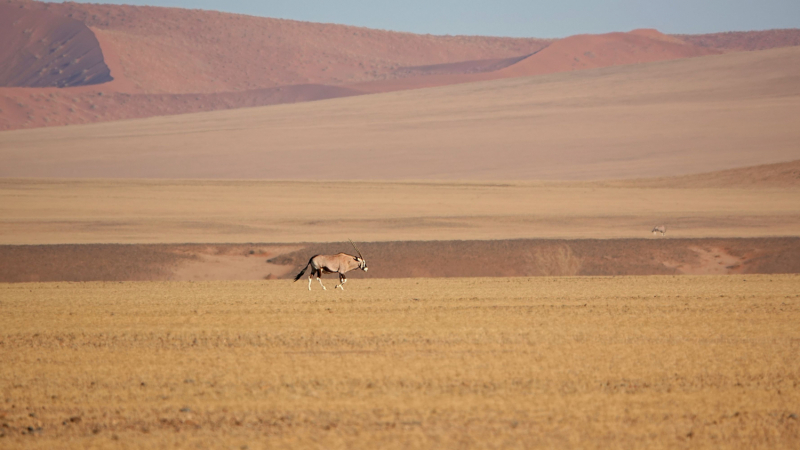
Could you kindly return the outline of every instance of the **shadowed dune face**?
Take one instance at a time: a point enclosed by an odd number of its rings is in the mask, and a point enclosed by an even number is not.
[[[515,64],[529,56],[525,56],[500,59],[493,59],[470,61],[466,61],[454,63],[419,66],[402,67],[394,71],[394,74],[401,78],[408,77],[414,77],[436,75],[444,75],[467,74],[493,72]]]
[[[83,22],[54,14],[24,4],[7,3],[0,5],[0,54],[0,86],[49,87],[63,87],[88,85],[104,83],[112,80],[109,69],[105,63],[100,45],[92,32]]]

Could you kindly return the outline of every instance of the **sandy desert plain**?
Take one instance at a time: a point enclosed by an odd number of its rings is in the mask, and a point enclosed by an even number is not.
[[[800,131],[800,32],[795,30],[672,37],[650,30],[554,40],[424,36],[206,12],[110,5],[44,4],[12,0],[0,5],[17,15],[37,46],[54,30],[72,30],[84,46],[58,46],[66,56],[91,48],[95,73],[114,81],[73,87],[0,86],[0,189],[0,448],[798,448],[800,444]],[[290,281],[312,254],[351,251],[347,238],[356,241],[371,269],[349,273],[345,291]],[[257,68],[277,67],[265,83],[247,70],[247,59]],[[0,78],[32,80],[36,67]],[[227,53],[222,33],[227,33],[241,53]],[[666,236],[652,236],[653,225],[667,225]],[[318,44],[327,35],[336,51]]]

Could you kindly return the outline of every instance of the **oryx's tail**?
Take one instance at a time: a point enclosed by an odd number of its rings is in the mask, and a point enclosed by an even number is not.
[[[294,280],[295,282],[299,280],[303,275],[304,274],[311,263],[312,257],[304,268],[295,276]]]

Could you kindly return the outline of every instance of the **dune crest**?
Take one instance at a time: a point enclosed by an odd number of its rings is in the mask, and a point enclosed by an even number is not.
[[[502,76],[528,76],[587,69],[679,59],[720,53],[720,51],[696,46],[663,34],[655,30],[635,30],[627,33],[618,32],[599,35],[577,35],[558,40],[542,50],[515,64],[499,71]]]

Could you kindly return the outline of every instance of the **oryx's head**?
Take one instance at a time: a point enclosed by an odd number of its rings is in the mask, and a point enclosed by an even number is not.
[[[358,254],[360,256],[354,257],[357,262],[358,262],[360,270],[367,271],[368,269],[366,261],[363,257],[363,256],[359,250],[352,241],[353,240],[349,240],[351,244],[354,248]]]

